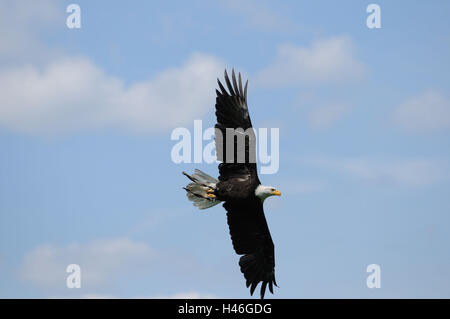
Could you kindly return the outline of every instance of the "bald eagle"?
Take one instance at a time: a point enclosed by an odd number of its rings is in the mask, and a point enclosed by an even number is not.
[[[273,187],[261,185],[257,172],[256,157],[256,140],[250,135],[253,131],[247,104],[247,81],[243,90],[240,72],[237,80],[233,69],[232,73],[232,85],[225,69],[224,76],[228,91],[224,87],[218,78],[218,84],[220,91],[216,89],[216,112],[217,122],[215,126],[215,142],[217,158],[220,162],[218,179],[196,169],[194,174],[182,173],[192,181],[185,188],[188,198],[198,208],[205,209],[223,202],[223,206],[227,212],[227,220],[234,250],[238,255],[243,255],[239,261],[239,266],[246,280],[246,285],[252,295],[257,286],[261,281],[260,298],[264,298],[267,285],[273,295],[273,285],[277,286],[275,279],[275,269],[274,246],[264,213],[263,203],[266,198],[273,195],[281,195],[280,191]],[[239,148],[238,142],[239,134],[246,133],[244,147]],[[230,137],[226,131],[231,129],[236,134]],[[244,157],[239,160],[239,150],[243,150]],[[234,150],[232,156],[227,156],[227,152]],[[226,146],[231,143],[232,150]]]

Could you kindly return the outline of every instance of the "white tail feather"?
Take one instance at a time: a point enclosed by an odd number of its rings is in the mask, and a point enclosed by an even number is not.
[[[192,182],[185,187],[187,194],[188,199],[193,202],[194,206],[198,207],[200,209],[206,209],[216,205],[222,201],[206,196],[208,195],[207,191],[210,189],[215,189],[216,185],[219,181],[216,179],[201,171],[196,169],[194,174],[192,176],[187,174],[184,171],[183,174],[189,178]]]

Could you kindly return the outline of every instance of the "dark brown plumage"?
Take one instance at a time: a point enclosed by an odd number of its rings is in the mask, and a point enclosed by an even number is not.
[[[216,145],[218,159],[223,161],[219,166],[219,181],[216,192],[217,198],[225,201],[223,206],[227,211],[227,219],[233,246],[237,254],[244,255],[240,259],[239,264],[246,280],[246,284],[252,295],[258,283],[262,282],[260,296],[264,297],[266,287],[269,283],[269,289],[273,294],[273,284],[276,284],[274,270],[275,265],[274,256],[274,246],[265,217],[261,200],[255,196],[255,189],[260,183],[257,173],[256,163],[249,163],[249,149],[255,150],[255,147],[251,148],[249,144],[249,138],[246,139],[246,163],[236,163],[236,152],[232,163],[225,162],[226,155],[226,135],[225,128],[241,128],[245,130],[252,127],[247,104],[247,81],[243,90],[240,72],[238,85],[233,69],[232,74],[232,85],[225,70],[225,79],[229,92],[223,87],[222,83],[218,80],[220,91],[216,90],[216,114],[217,120],[216,129],[220,130],[224,139],[223,144]]]
[[[186,187],[188,198],[197,206],[202,209],[211,207],[220,202],[224,202],[223,206],[227,212],[227,220],[234,250],[238,255],[243,255],[238,262],[252,296],[258,284],[261,283],[260,297],[264,298],[266,287],[273,293],[273,285],[276,285],[275,276],[275,267],[274,246],[264,213],[263,206],[263,198],[258,197],[255,192],[261,184],[257,174],[256,155],[256,142],[247,106],[247,81],[243,89],[240,72],[237,80],[233,69],[231,82],[226,71],[224,76],[228,92],[218,79],[218,84],[220,91],[216,89],[216,112],[217,122],[215,126],[217,159],[222,162],[219,166],[219,176],[217,180],[198,170],[191,176],[185,173],[193,182]],[[227,133],[227,129],[241,129],[245,138],[244,157],[238,157],[238,136],[231,136],[234,140],[227,141]],[[231,145],[234,150],[233,154],[227,154],[227,142]]]

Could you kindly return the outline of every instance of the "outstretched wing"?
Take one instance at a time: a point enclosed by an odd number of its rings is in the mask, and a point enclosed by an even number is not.
[[[253,196],[255,187],[260,184],[257,174],[256,165],[256,140],[249,115],[247,103],[247,81],[243,89],[240,72],[237,80],[233,69],[231,82],[225,69],[224,77],[228,92],[218,79],[218,83],[220,90],[216,90],[216,110],[217,122],[215,126],[216,132],[216,145],[217,159],[222,162],[219,166],[219,180],[225,184],[234,184],[241,196],[235,194],[237,190],[230,190],[236,198],[244,196],[246,200],[236,200],[226,201],[223,206],[227,211],[227,218],[233,246],[237,254],[244,255],[240,259],[239,264],[246,281],[252,295],[259,282],[261,282],[261,297],[263,299],[267,285],[273,294],[273,284],[276,285],[274,271],[275,264],[274,259],[274,246],[263,211],[263,206],[260,200]],[[235,135],[231,140],[227,134],[228,129],[233,129]],[[242,131],[245,143],[243,148],[238,142],[238,138],[242,138]],[[234,151],[232,155],[226,153],[230,145]],[[240,157],[238,153],[243,151],[245,158]],[[245,194],[250,190],[253,194]],[[217,138],[220,133],[221,138]]]
[[[241,75],[239,72],[237,82],[234,70],[232,72],[232,84],[225,69],[224,77],[228,92],[218,79],[218,83],[220,91],[216,89],[216,112],[217,122],[215,126],[216,137],[215,138],[217,159],[222,162],[219,166],[219,171],[220,175],[219,180],[223,181],[232,177],[236,177],[250,174],[254,181],[259,184],[256,168],[256,137],[253,130],[248,110],[247,101],[247,90],[248,80],[243,89]],[[227,144],[234,150],[232,154],[227,154]],[[231,135],[227,134],[227,130],[233,130],[234,135],[227,139]],[[239,137],[245,144],[238,144]]]
[[[239,263],[241,270],[246,280],[246,286],[250,288],[251,296],[260,281],[261,283],[260,298],[264,298],[266,288],[268,284],[270,292],[273,293],[273,284],[276,285],[275,274],[274,246],[263,211],[263,204],[256,198],[243,203],[227,202],[223,205],[227,212],[227,219],[233,246],[237,254],[244,255],[240,259]]]

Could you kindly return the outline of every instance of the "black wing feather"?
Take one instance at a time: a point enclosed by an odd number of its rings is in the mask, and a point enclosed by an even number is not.
[[[237,95],[234,91],[230,81],[226,70],[224,72],[224,77],[228,88],[231,95],[233,96]]]
[[[216,103],[216,108],[217,124],[224,128],[242,128],[245,130],[252,127],[247,105],[246,93],[248,82],[247,80],[244,91],[242,91],[242,84],[240,79],[240,85],[237,84],[234,72],[234,69],[232,74],[234,87],[231,83],[225,70],[225,80],[229,91],[226,90],[220,80],[218,78],[218,84],[222,94],[217,94]],[[222,121],[222,116],[225,114],[230,114],[234,116],[229,121]],[[241,76],[239,73],[239,77],[241,80]]]
[[[251,155],[256,159],[256,155],[249,152],[256,152],[256,140],[246,137],[245,152],[245,163],[237,163],[236,156],[236,140],[234,140],[235,151],[233,160],[227,162],[226,151],[226,128],[247,130],[252,127],[247,104],[247,94],[248,80],[243,89],[241,74],[239,73],[237,82],[234,70],[232,70],[232,80],[231,82],[225,69],[224,76],[228,92],[218,79],[219,90],[216,90],[216,111],[217,123],[214,127],[223,135],[222,145],[216,140],[216,150],[218,160],[223,162],[219,165],[219,185],[232,184],[239,179],[238,185],[234,184],[235,189],[233,195],[246,194],[246,199],[226,200],[223,206],[227,211],[227,220],[234,249],[238,255],[243,255],[239,261],[240,268],[246,280],[246,286],[251,288],[249,293],[253,294],[257,286],[261,282],[260,297],[264,297],[267,285],[269,286],[269,291],[273,294],[273,284],[276,284],[274,270],[275,266],[274,255],[274,246],[264,214],[262,202],[254,194],[254,190],[260,183],[257,173],[256,163],[250,161]],[[235,193],[237,188],[239,192]]]
[[[216,112],[217,122],[215,126],[216,134],[220,131],[223,139],[219,142],[216,137],[216,145],[217,159],[222,162],[219,166],[220,175],[219,180],[223,180],[228,179],[227,173],[232,173],[238,170],[246,174],[250,174],[255,178],[255,182],[259,183],[256,170],[256,164],[249,159],[256,159],[256,139],[246,136],[245,143],[245,159],[244,163],[237,163],[237,139],[233,140],[234,146],[234,156],[232,160],[227,162],[226,151],[227,139],[226,128],[249,130],[252,126],[248,110],[246,95],[248,80],[243,91],[242,86],[242,80],[240,72],[238,75],[239,83],[236,80],[236,76],[234,70],[232,70],[232,82],[231,82],[225,69],[224,76],[228,91],[225,88],[219,79],[218,80],[220,91],[216,90]],[[252,130],[247,132],[253,133]]]
[[[261,288],[260,297],[264,298],[266,288],[268,283],[270,292],[273,293],[273,284],[276,285],[274,272],[275,272],[274,246],[264,214],[262,204],[257,197],[245,203],[239,202],[240,203],[227,202],[223,205],[227,212],[227,221],[229,226],[233,247],[237,254],[243,255],[238,262],[246,280],[246,286],[250,288],[250,292],[252,296],[257,284],[261,282]]]

